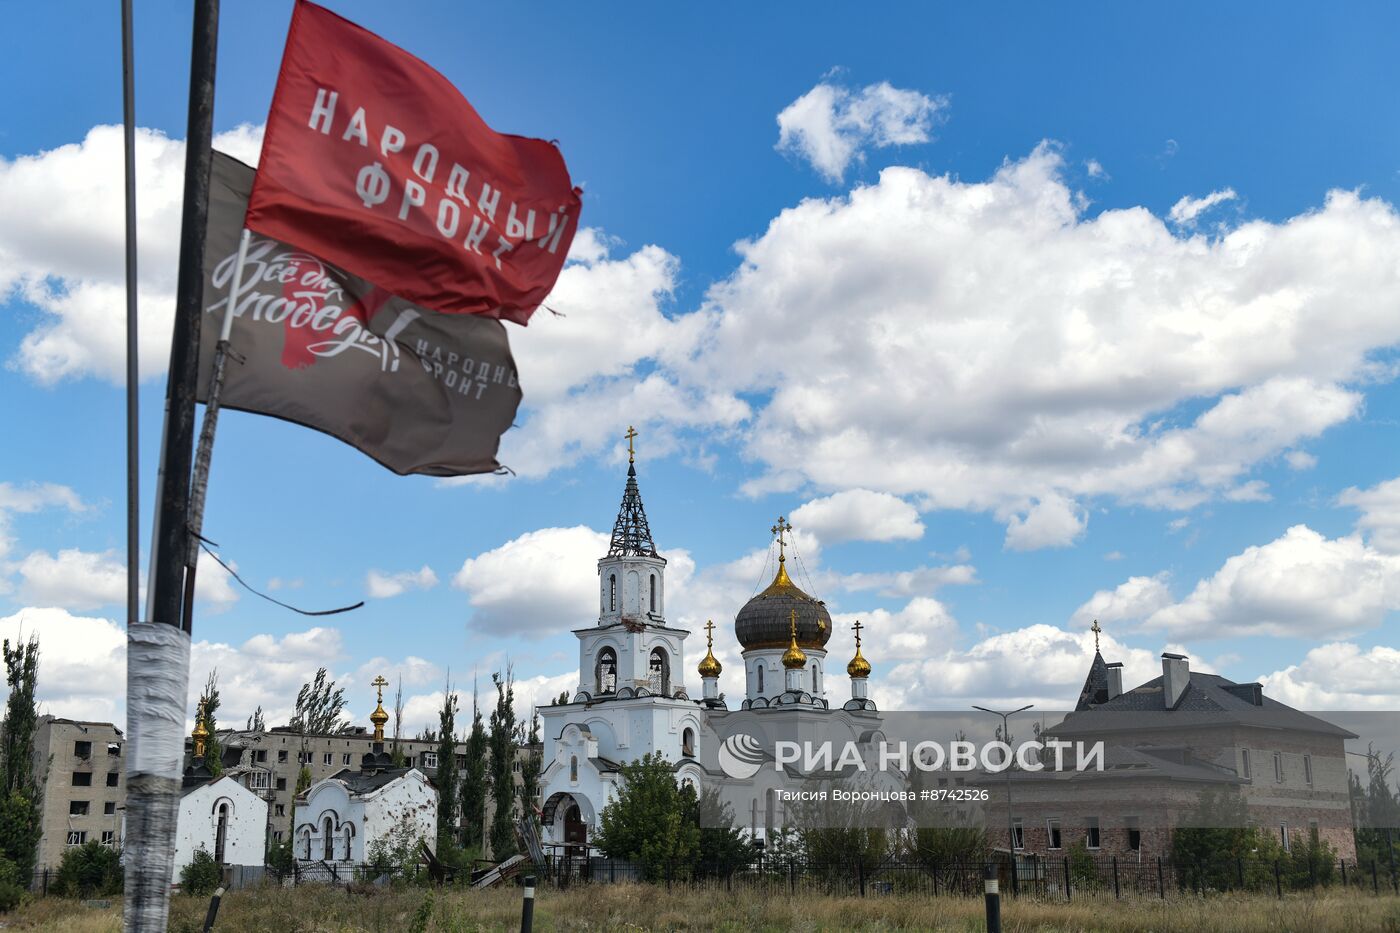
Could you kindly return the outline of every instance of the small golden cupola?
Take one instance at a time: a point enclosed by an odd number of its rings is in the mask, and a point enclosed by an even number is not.
[[[206,750],[206,744],[209,734],[205,724],[205,718],[204,703],[202,699],[197,706],[196,721],[191,734],[193,745],[193,758],[204,758]]]
[[[790,620],[790,644],[780,660],[784,668],[790,671],[803,669],[807,662],[807,656],[798,644],[797,637],[797,611],[792,609]]]
[[[707,654],[700,662],[697,669],[702,678],[718,678],[722,671],[722,666],[713,653],[713,632],[714,626],[713,621],[709,619],[705,627],[707,631]]]
[[[860,631],[864,626],[857,620],[854,625],[856,649],[853,657],[847,666],[847,674],[854,679],[860,679],[869,678],[871,671],[871,666],[861,653],[861,638]]]
[[[371,685],[376,687],[378,692],[376,709],[372,712],[369,718],[374,728],[373,735],[373,742],[380,743],[384,742],[384,727],[389,719],[389,715],[382,706],[382,697],[383,687],[389,683],[382,675],[378,675]]]

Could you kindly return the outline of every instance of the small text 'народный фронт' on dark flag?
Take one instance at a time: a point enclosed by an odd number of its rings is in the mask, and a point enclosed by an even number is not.
[[[444,313],[477,314],[525,324],[556,282],[577,227],[582,203],[558,147],[549,141],[495,132],[447,78],[404,50],[308,0],[296,1],[245,223],[252,231],[298,246],[418,306]]]
[[[230,339],[232,354],[222,390],[223,406],[281,418],[316,429],[349,443],[396,473],[444,476],[491,472],[500,468],[496,458],[500,435],[511,426],[522,395],[504,323],[487,315],[439,313],[416,306],[334,266],[306,250],[256,233],[249,241]],[[205,262],[204,325],[201,329],[199,400],[207,401],[213,357],[228,296],[254,170],[217,151],[213,157]]]

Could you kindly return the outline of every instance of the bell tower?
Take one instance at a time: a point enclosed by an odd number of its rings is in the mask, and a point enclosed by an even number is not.
[[[683,691],[684,666],[681,647],[686,633],[667,627],[665,620],[665,560],[657,551],[642,502],[635,468],[637,431],[629,426],[627,433],[629,463],[624,491],[607,554],[598,561],[600,606],[597,628],[580,630],[580,691],[595,699],[606,696],[630,696],[643,689],[652,695],[672,696]]]

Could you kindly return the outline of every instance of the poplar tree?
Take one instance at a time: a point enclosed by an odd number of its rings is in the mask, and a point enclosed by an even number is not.
[[[504,680],[498,672],[492,676],[497,692],[497,701],[489,720],[490,785],[493,802],[493,812],[489,837],[492,856],[499,861],[517,852],[512,816],[515,798],[512,768],[516,741],[516,725],[513,707],[513,672],[508,666]]]
[[[439,726],[440,739],[435,780],[439,793],[437,836],[437,851],[446,854],[456,845],[457,814],[459,783],[455,747],[455,719],[458,708],[458,695],[452,692],[450,680],[445,687],[443,706],[440,711]]]
[[[196,706],[196,718],[202,708],[205,727],[209,733],[205,745],[205,764],[212,775],[217,776],[222,774],[223,769],[221,745],[217,737],[217,711],[222,702],[217,684],[217,667],[209,673],[204,689]]]
[[[485,805],[487,794],[489,749],[487,736],[478,701],[478,694],[474,683],[473,696],[472,725],[466,742],[465,751],[466,764],[461,783],[462,811],[466,825],[465,845],[481,847],[486,839]]]
[[[3,643],[3,656],[9,693],[0,727],[0,862],[9,862],[21,884],[27,884],[32,875],[38,842],[41,837],[41,793],[33,769],[35,735],[37,728],[37,709],[35,703],[39,650],[37,637],[31,636],[28,641],[12,646],[7,638]]]

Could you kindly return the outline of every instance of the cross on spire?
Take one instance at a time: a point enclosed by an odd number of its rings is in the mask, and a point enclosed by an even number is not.
[[[858,619],[853,626],[855,633],[856,648],[859,649],[861,645],[861,638],[860,633],[861,629],[865,627]]]
[[[793,530],[790,523],[786,521],[785,517],[780,515],[775,525],[770,529],[773,534],[777,536],[778,542],[780,546],[780,561],[785,561],[785,535]]]
[[[707,632],[707,648],[712,648],[713,641],[712,640],[712,633],[715,626],[712,620],[708,620],[704,627]]]
[[[632,556],[659,557],[648,524],[637,483],[635,465],[635,448],[632,442],[639,433],[630,425],[625,435],[629,445],[629,466],[623,498],[615,524],[607,557]]]
[[[383,687],[388,685],[388,681],[380,673],[371,684],[371,685],[376,687],[378,691],[378,702],[382,705],[382,697]]]
[[[1097,619],[1094,619],[1090,629],[1094,633],[1096,654],[1100,649],[1100,645],[1099,641],[1102,630]]]

